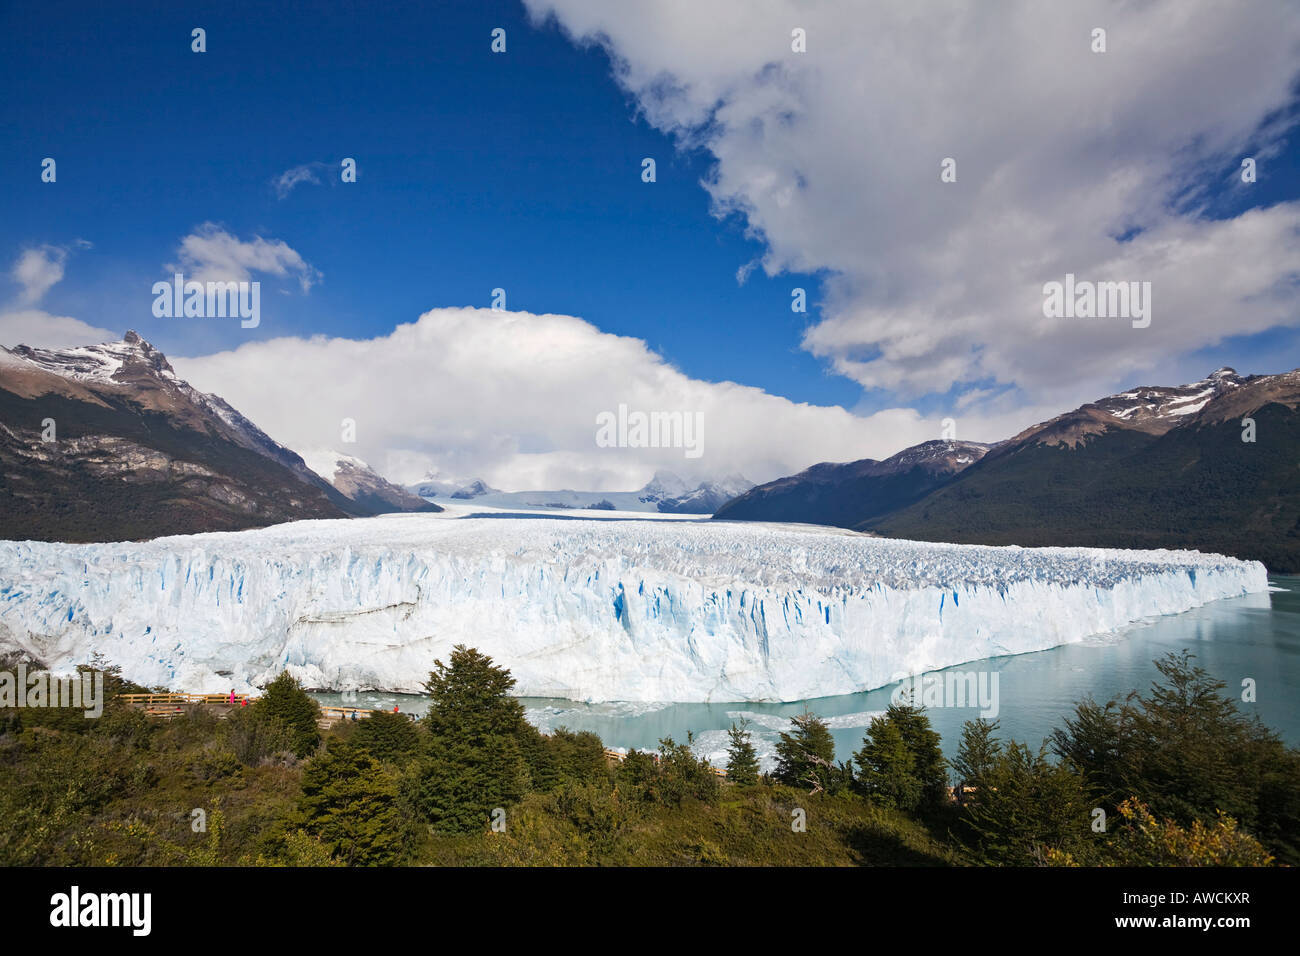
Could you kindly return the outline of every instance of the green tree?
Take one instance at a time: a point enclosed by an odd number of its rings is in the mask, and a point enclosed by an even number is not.
[[[753,786],[759,782],[759,761],[748,730],[749,722],[743,717],[738,725],[733,723],[728,731],[729,743],[726,769],[729,780],[739,786]]]
[[[1255,716],[1245,716],[1234,699],[1224,694],[1226,685],[1193,663],[1194,656],[1185,650],[1154,662],[1161,675],[1144,697],[1135,693],[1101,706],[1090,700],[1077,705],[1074,717],[1051,736],[1056,753],[1080,770],[1100,795],[1100,804],[1112,815],[1126,797],[1137,797],[1156,818],[1171,820],[1185,828],[1197,821],[1212,828],[1223,813],[1257,836],[1284,864],[1300,865],[1300,753],[1286,745]]]
[[[282,723],[290,731],[294,754],[299,757],[306,757],[315,751],[321,742],[318,724],[320,709],[316,702],[306,693],[299,682],[285,670],[266,686],[261,697],[255,702],[252,709],[258,719]]]
[[[416,806],[436,828],[450,832],[472,832],[486,828],[493,810],[514,803],[529,789],[530,781],[522,743],[532,730],[523,718],[523,707],[509,694],[515,683],[508,669],[494,665],[491,658],[469,647],[456,645],[447,664],[437,659],[425,688],[431,699],[425,722],[430,737],[428,751],[413,769]]]
[[[918,790],[917,808],[933,809],[947,804],[947,762],[942,753],[940,735],[934,731],[929,719],[923,709],[910,703],[892,704],[886,709],[885,720],[897,727],[912,758],[912,770]]]
[[[1095,802],[1089,798],[1082,776],[1066,765],[1053,763],[1047,759],[1045,746],[1036,754],[1024,745],[1011,740],[984,778],[984,784],[963,804],[963,817],[969,827],[971,848],[981,862],[1002,865],[1038,865],[1045,862],[1050,848],[1087,861],[1091,849],[1091,810]]]
[[[922,802],[922,785],[916,770],[915,759],[898,724],[887,716],[872,718],[864,739],[864,745],[854,756],[858,771],[855,781],[856,789],[877,804],[910,812],[914,811]]]
[[[1109,810],[1114,811],[1130,790],[1132,769],[1127,752],[1126,727],[1132,708],[1113,699],[1105,704],[1098,704],[1091,696],[1075,705],[1074,716],[1065,718],[1065,727],[1055,729],[1050,737],[1054,753],[1080,770],[1097,793],[1102,804]]]
[[[806,709],[803,714],[791,719],[792,729],[790,733],[782,732],[776,747],[777,765],[773,776],[779,781],[790,786],[808,788],[810,792],[834,792],[840,788],[842,769],[834,765],[834,742],[826,723]]]
[[[1001,740],[995,736],[1000,724],[996,721],[989,721],[983,718],[964,722],[957,756],[952,760],[952,767],[955,773],[959,797],[964,787],[980,787],[994,768],[1002,750]]]
[[[403,824],[398,809],[398,784],[395,775],[367,751],[350,743],[338,743],[311,760],[302,774],[302,794],[298,807],[300,827],[305,832],[319,837],[334,858],[348,865],[389,865],[398,861],[402,853]]]
[[[551,734],[543,737],[550,752],[552,764],[560,782],[582,784],[607,781],[608,777],[608,763],[603,742],[598,735],[589,731],[573,732],[564,727],[557,727]]]
[[[658,795],[661,802],[679,808],[688,797],[708,803],[715,802],[720,790],[719,779],[708,762],[695,756],[692,748],[693,734],[688,731],[687,743],[677,744],[671,737],[660,739],[658,769]]]
[[[619,789],[640,802],[651,802],[657,799],[658,766],[655,754],[639,750],[630,750],[618,765],[615,777]]]

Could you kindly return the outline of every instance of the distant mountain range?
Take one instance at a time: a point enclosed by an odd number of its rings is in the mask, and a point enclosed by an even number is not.
[[[0,348],[0,536],[12,539],[87,541],[138,539],[170,534],[243,529],[302,519],[376,514],[375,502],[349,496],[311,470],[299,455],[276,442],[218,396],[202,393],[177,377],[164,355],[132,331],[120,342],[66,349]]]
[[[586,509],[710,515],[725,502],[753,487],[753,483],[738,475],[692,484],[670,472],[658,470],[647,485],[638,491],[620,492],[581,491],[569,489],[510,492],[499,491],[478,480],[464,483],[443,481],[432,475],[421,482],[407,486],[407,490],[428,499],[470,501],[483,506],[507,509]]]
[[[991,446],[965,442],[927,441],[880,463],[869,459],[845,464],[824,464],[755,488],[718,508],[715,519],[803,522],[834,525],[892,537],[961,543],[1195,549],[1257,559],[1279,573],[1300,570],[1300,371],[1244,377],[1223,367],[1201,381],[1182,386],[1138,388],[1091,402]]]

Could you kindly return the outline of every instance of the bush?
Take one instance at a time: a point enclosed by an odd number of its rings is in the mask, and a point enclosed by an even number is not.
[[[258,712],[255,706],[250,708],[234,710],[223,723],[223,731],[228,747],[243,764],[256,767],[265,760],[281,755],[293,755],[295,748],[295,738],[291,728],[282,721]]]
[[[1183,828],[1171,820],[1157,821],[1146,806],[1134,797],[1120,803],[1119,812],[1122,822],[1106,845],[1100,864],[1107,866],[1270,866],[1274,860],[1256,839],[1238,829],[1236,820],[1221,814],[1214,824],[1207,826],[1196,819],[1189,828]],[[1053,850],[1048,856],[1049,864],[1068,866],[1078,865],[1069,853]]]
[[[351,741],[357,746],[367,751],[378,760],[403,765],[416,755],[420,746],[420,736],[416,725],[403,715],[386,711],[376,711],[370,716],[357,721],[351,729]]]
[[[302,776],[302,795],[298,806],[299,821],[304,832],[318,837],[334,858],[348,865],[389,865],[399,861],[403,852],[403,825],[398,809],[398,779],[367,751],[351,744],[337,744],[308,762]]]

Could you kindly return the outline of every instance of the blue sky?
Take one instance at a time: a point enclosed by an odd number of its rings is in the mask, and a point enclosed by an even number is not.
[[[741,286],[736,270],[761,252],[739,216],[717,220],[699,183],[711,160],[700,151],[678,152],[669,137],[648,127],[614,81],[605,51],[572,45],[555,25],[531,27],[519,3],[444,2],[392,5],[381,20],[365,5],[322,5],[286,14],[264,4],[132,5],[12,6],[3,15],[6,36],[31,39],[6,50],[4,111],[6,207],[0,238],[11,258],[26,244],[89,239],[95,248],[75,256],[45,307],[117,331],[133,326],[167,353],[192,354],[284,334],[361,337],[384,332],[435,305],[488,305],[492,288],[506,288],[508,308],[580,315],[608,332],[638,336],[691,376],[749,382],[803,402],[852,404],[861,390],[797,347],[804,318],[789,311],[791,286],[816,287],[814,276],[767,278],[760,270]],[[256,332],[153,318],[148,290],[181,238],[208,220],[243,238],[259,235],[286,241],[324,276],[308,295],[266,296]],[[270,184],[280,173],[317,162],[322,185],[300,185],[282,200]],[[32,173],[45,155],[58,160],[57,194]],[[339,161],[349,155],[359,163],[356,184],[339,182]],[[190,52],[190,29],[207,29],[208,53]],[[490,52],[490,31],[507,30],[507,54]],[[657,183],[641,182],[641,159],[656,157]]]
[[[1299,19],[1283,0],[1255,0],[1249,18],[1203,3],[1033,5],[881,4],[868,18],[855,3],[723,3],[463,2],[363,4],[10,4],[0,9],[1,261],[49,268],[43,282],[17,270],[0,283],[0,343],[13,346],[63,316],[115,335],[135,327],[201,387],[219,392],[291,447],[330,445],[341,415],[371,421],[358,452],[399,481],[433,470],[518,487],[531,483],[632,488],[657,467],[768,479],[821,460],[884,456],[937,434],[941,417],[957,417],[960,437],[994,440],[1073,405],[1135,384],[1192,381],[1220,364],[1263,373],[1300,365],[1300,150],[1296,146]],[[247,253],[259,240],[290,264],[284,275],[253,271],[263,286],[261,326],[153,317],[151,288],[195,236]],[[702,463],[591,444],[591,415],[624,402],[709,412],[712,454]],[[1158,317],[1143,336],[1122,324],[1044,324],[1038,288],[1068,271],[1101,279],[1153,279]],[[498,286],[518,319],[456,311],[486,308]],[[958,182],[940,184],[939,159],[958,156]],[[1240,182],[1241,157],[1258,158],[1258,182]],[[808,289],[808,315],[790,312],[794,286]],[[1109,51],[1088,50],[1097,23],[1109,29]],[[358,182],[339,181],[342,158],[356,158]],[[57,183],[40,182],[40,161],[57,159]],[[295,168],[309,177],[288,191],[275,182]],[[806,54],[791,49],[791,27],[807,30]],[[642,158],[657,160],[657,182],[641,182]],[[192,28],[205,28],[207,52],[191,52]],[[491,30],[505,28],[507,52],[491,52]],[[393,330],[437,312],[401,342]],[[336,387],[347,375],[368,379],[352,392]],[[393,425],[418,413],[437,421]]]

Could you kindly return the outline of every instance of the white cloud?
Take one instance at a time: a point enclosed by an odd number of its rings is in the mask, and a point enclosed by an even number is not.
[[[63,279],[67,250],[59,246],[43,245],[25,250],[19,255],[11,271],[11,278],[21,286],[18,302],[22,305],[31,305],[41,300],[49,289]]]
[[[630,4],[601,0],[524,0],[536,19],[553,14],[573,37],[608,48],[621,86],[631,92],[649,122],[717,158],[706,186],[719,214],[739,213],[766,246],[765,271],[829,271],[820,317],[801,343],[841,375],[904,397],[993,384],[1015,385],[1027,403],[1072,404],[1104,394],[1138,374],[1159,378],[1183,354],[1240,335],[1300,321],[1295,285],[1300,262],[1300,203],[1286,203],[1219,222],[1204,216],[1204,206],[1248,149],[1261,159],[1261,181],[1283,135],[1300,63],[1300,19],[1291,0],[1259,0],[1244,11],[1208,0],[1156,0],[1130,4],[1014,2],[806,3],[784,0],[712,5],[685,0]],[[1042,317],[1042,285],[1069,273],[1096,280],[1152,281],[1154,320],[1146,330],[1119,322],[1051,321]],[[1090,52],[1091,30],[1108,30],[1108,53]],[[807,30],[806,54],[790,52],[793,28]],[[940,182],[940,162],[956,158],[957,182]]]
[[[321,181],[317,174],[326,164],[319,162],[312,162],[294,167],[286,171],[271,182],[279,199],[285,199],[296,186],[305,183],[320,185]]]
[[[246,344],[235,350],[199,358],[172,359],[177,371],[201,389],[218,393],[283,444],[297,448],[329,447],[365,460],[391,480],[411,483],[433,469],[458,478],[480,477],[505,490],[552,488],[629,490],[640,487],[658,467],[692,478],[738,471],[757,481],[795,472],[816,461],[882,457],[915,442],[939,437],[939,424],[904,408],[858,417],[841,408],[798,404],[749,386],[693,380],[668,364],[641,340],[605,333],[577,317],[441,307],[375,340],[283,338]],[[596,445],[596,418],[601,411],[616,411],[621,402],[631,410],[700,412],[703,416],[703,456],[688,460],[681,449],[602,448]],[[341,444],[341,421],[356,420],[356,445]]]
[[[268,240],[256,235],[251,241],[242,241],[214,223],[206,222],[182,239],[177,253],[179,262],[164,266],[169,272],[183,272],[187,278],[202,282],[213,281],[250,281],[253,271],[280,277],[295,277],[304,293],[321,278],[320,273],[282,240]]]

